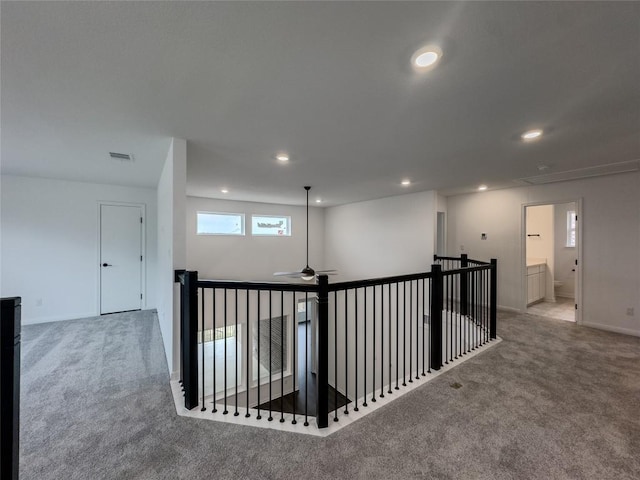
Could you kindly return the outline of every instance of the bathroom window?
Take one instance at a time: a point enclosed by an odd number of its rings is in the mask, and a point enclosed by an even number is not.
[[[567,211],[567,228],[566,247],[576,247],[576,215],[575,211]]]

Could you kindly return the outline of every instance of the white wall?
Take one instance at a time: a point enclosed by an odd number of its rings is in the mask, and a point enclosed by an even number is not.
[[[582,198],[582,234],[583,262],[581,266],[583,278],[583,303],[582,324],[640,336],[640,173],[635,172],[587,179],[453,196],[448,198],[449,230],[448,244],[451,252],[459,252],[461,244],[472,258],[498,258],[498,305],[522,310],[524,299],[524,275],[522,263],[522,207],[528,203],[561,203]],[[487,241],[480,241],[480,232],[488,232]],[[627,308],[634,308],[635,316],[626,315]]]
[[[327,208],[325,216],[325,257],[327,268],[337,268],[341,274],[336,278],[340,280],[369,278],[429,271],[433,262],[435,227],[436,195],[434,191],[429,191]]]
[[[531,206],[526,208],[526,257],[529,259],[540,259],[546,261],[545,278],[546,291],[544,295],[546,301],[555,301],[554,288],[554,247],[555,243],[554,228],[554,205],[539,205],[537,206]]]
[[[200,278],[219,279],[273,281],[283,280],[287,277],[273,277],[275,271],[296,271],[304,267],[306,260],[306,207],[210,199],[198,197],[187,197],[186,227],[187,265],[189,270],[198,270]],[[196,215],[197,211],[245,213],[246,235],[241,237],[237,236],[196,235]],[[250,235],[251,214],[280,215],[291,216],[292,235],[288,237],[267,237]],[[309,264],[315,270],[324,268],[323,248],[324,238],[324,209],[309,207]]]
[[[179,370],[179,287],[174,282],[174,270],[186,268],[185,216],[186,200],[186,162],[187,152],[185,140],[174,138],[171,143],[157,188],[158,222],[157,236],[158,240],[158,281],[157,285],[158,297],[157,307],[159,321],[169,368],[172,375]]]
[[[555,232],[554,263],[554,279],[563,283],[556,291],[557,295],[565,297],[573,298],[575,291],[575,283],[574,262],[577,258],[577,252],[575,247],[566,247],[567,233],[567,212],[576,210],[575,203],[554,204],[554,228]]]
[[[129,187],[3,175],[1,179],[1,296],[22,296],[22,320],[25,324],[81,318],[99,314],[99,228],[98,201],[141,203],[146,205],[146,286],[144,308],[155,308],[156,244],[156,197],[154,189]]]

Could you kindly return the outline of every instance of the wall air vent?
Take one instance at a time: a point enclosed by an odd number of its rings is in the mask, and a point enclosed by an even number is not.
[[[113,152],[109,152],[109,155],[111,159],[117,160],[125,162],[131,162],[135,159],[134,158],[132,154],[128,154]]]
[[[537,185],[564,181],[594,177],[613,174],[638,171],[640,168],[640,160],[628,161],[578,169],[560,172],[557,172],[518,179],[516,182],[523,185]]]

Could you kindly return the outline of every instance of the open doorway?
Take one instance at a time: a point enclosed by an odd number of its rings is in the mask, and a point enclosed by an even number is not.
[[[524,236],[523,240],[524,246],[523,265],[524,271],[523,288],[524,306],[527,313],[554,319],[575,322],[579,320],[580,309],[579,276],[578,272],[580,252],[580,237],[578,225],[579,213],[579,201],[568,202],[525,205],[523,213]]]

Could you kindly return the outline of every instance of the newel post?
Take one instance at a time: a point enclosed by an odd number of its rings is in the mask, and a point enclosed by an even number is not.
[[[185,270],[174,270],[174,283],[179,283],[180,304],[179,329],[180,340],[179,341],[179,357],[180,361],[179,382],[181,384],[183,384],[184,373],[183,368],[184,364],[183,359],[184,352],[183,351],[183,330],[182,325],[183,311],[182,306],[184,303],[184,276]]]
[[[460,313],[465,316],[468,315],[468,272],[463,272],[460,277]],[[461,268],[468,268],[468,258],[467,254],[461,254]]]
[[[442,328],[443,290],[443,278],[441,265],[433,263],[431,273],[432,271],[430,318],[429,327],[431,332],[430,339],[430,352],[431,368],[438,371],[442,365],[442,345],[443,341],[442,334]]]
[[[317,342],[316,383],[316,419],[318,428],[328,428],[328,423],[329,412],[328,399],[329,395],[328,390],[328,349],[329,345],[328,292],[328,275],[318,275],[318,310],[317,333]]]
[[[181,360],[181,370],[183,373],[183,385],[185,401],[185,408],[190,410],[194,408],[198,405],[198,351],[197,338],[198,328],[197,324],[198,320],[198,292],[197,288],[198,276],[198,271],[185,271],[182,277],[181,288],[180,326],[182,343],[181,348],[182,355]]]
[[[497,259],[491,259],[490,287],[490,339],[496,339],[497,321]]]

